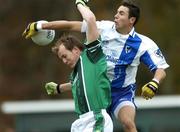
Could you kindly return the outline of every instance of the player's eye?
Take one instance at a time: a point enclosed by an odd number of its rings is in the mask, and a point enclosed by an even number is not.
[[[119,12],[120,15],[124,15],[124,12],[122,11]]]
[[[63,55],[62,58],[67,58],[67,56],[65,55]]]

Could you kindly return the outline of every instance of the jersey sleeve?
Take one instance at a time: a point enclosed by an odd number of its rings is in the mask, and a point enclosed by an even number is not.
[[[158,46],[152,41],[152,40],[148,39],[147,38],[146,43],[144,46],[148,47],[147,48],[143,55],[140,57],[140,61],[144,63],[150,70],[154,72],[155,70],[156,72],[156,69],[160,68],[165,69],[169,67],[169,66],[166,61],[165,58],[162,53]]]
[[[103,31],[104,30],[108,29],[113,27],[114,23],[115,22],[104,20],[102,21],[96,21],[96,24],[98,29],[100,33],[100,35]],[[84,33],[87,31],[87,23],[84,19],[81,27],[81,32]]]
[[[86,50],[87,56],[90,60],[91,61],[94,63],[95,63],[104,56],[104,54],[102,50],[101,43],[100,45],[101,41],[102,40],[98,39],[94,41],[87,45],[84,46],[86,46]]]

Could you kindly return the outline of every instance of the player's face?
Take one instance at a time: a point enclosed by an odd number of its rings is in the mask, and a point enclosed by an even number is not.
[[[63,62],[63,63],[67,65],[71,68],[75,68],[74,67],[76,64],[79,58],[80,54],[80,50],[76,47],[73,48],[72,51],[66,49],[64,45],[62,43],[59,47],[58,56]]]
[[[120,32],[121,33],[125,33],[125,34],[129,32],[129,29],[131,25],[131,20],[129,18],[129,10],[128,8],[124,6],[120,6],[117,11],[117,12],[114,17],[115,27],[116,25],[116,30]]]

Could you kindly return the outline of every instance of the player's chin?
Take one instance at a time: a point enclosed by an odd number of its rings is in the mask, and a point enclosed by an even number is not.
[[[115,28],[118,29],[120,27],[116,24],[115,23]]]
[[[67,65],[71,68],[74,68],[75,66],[75,64],[69,64]]]

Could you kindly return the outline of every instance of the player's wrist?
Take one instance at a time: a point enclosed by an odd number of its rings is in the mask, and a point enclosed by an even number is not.
[[[35,28],[37,31],[42,30],[42,23],[40,22],[36,22],[35,24]]]
[[[56,89],[58,94],[61,94],[60,85],[61,84],[57,84]]]
[[[158,80],[155,78],[153,78],[152,81],[153,81],[159,85],[159,80]]]
[[[157,92],[159,85],[158,81],[157,81],[153,79],[148,83],[147,87],[153,91],[155,94]]]
[[[86,2],[82,0],[76,0],[76,6],[78,6],[80,4],[84,6],[86,6],[87,2]]]

